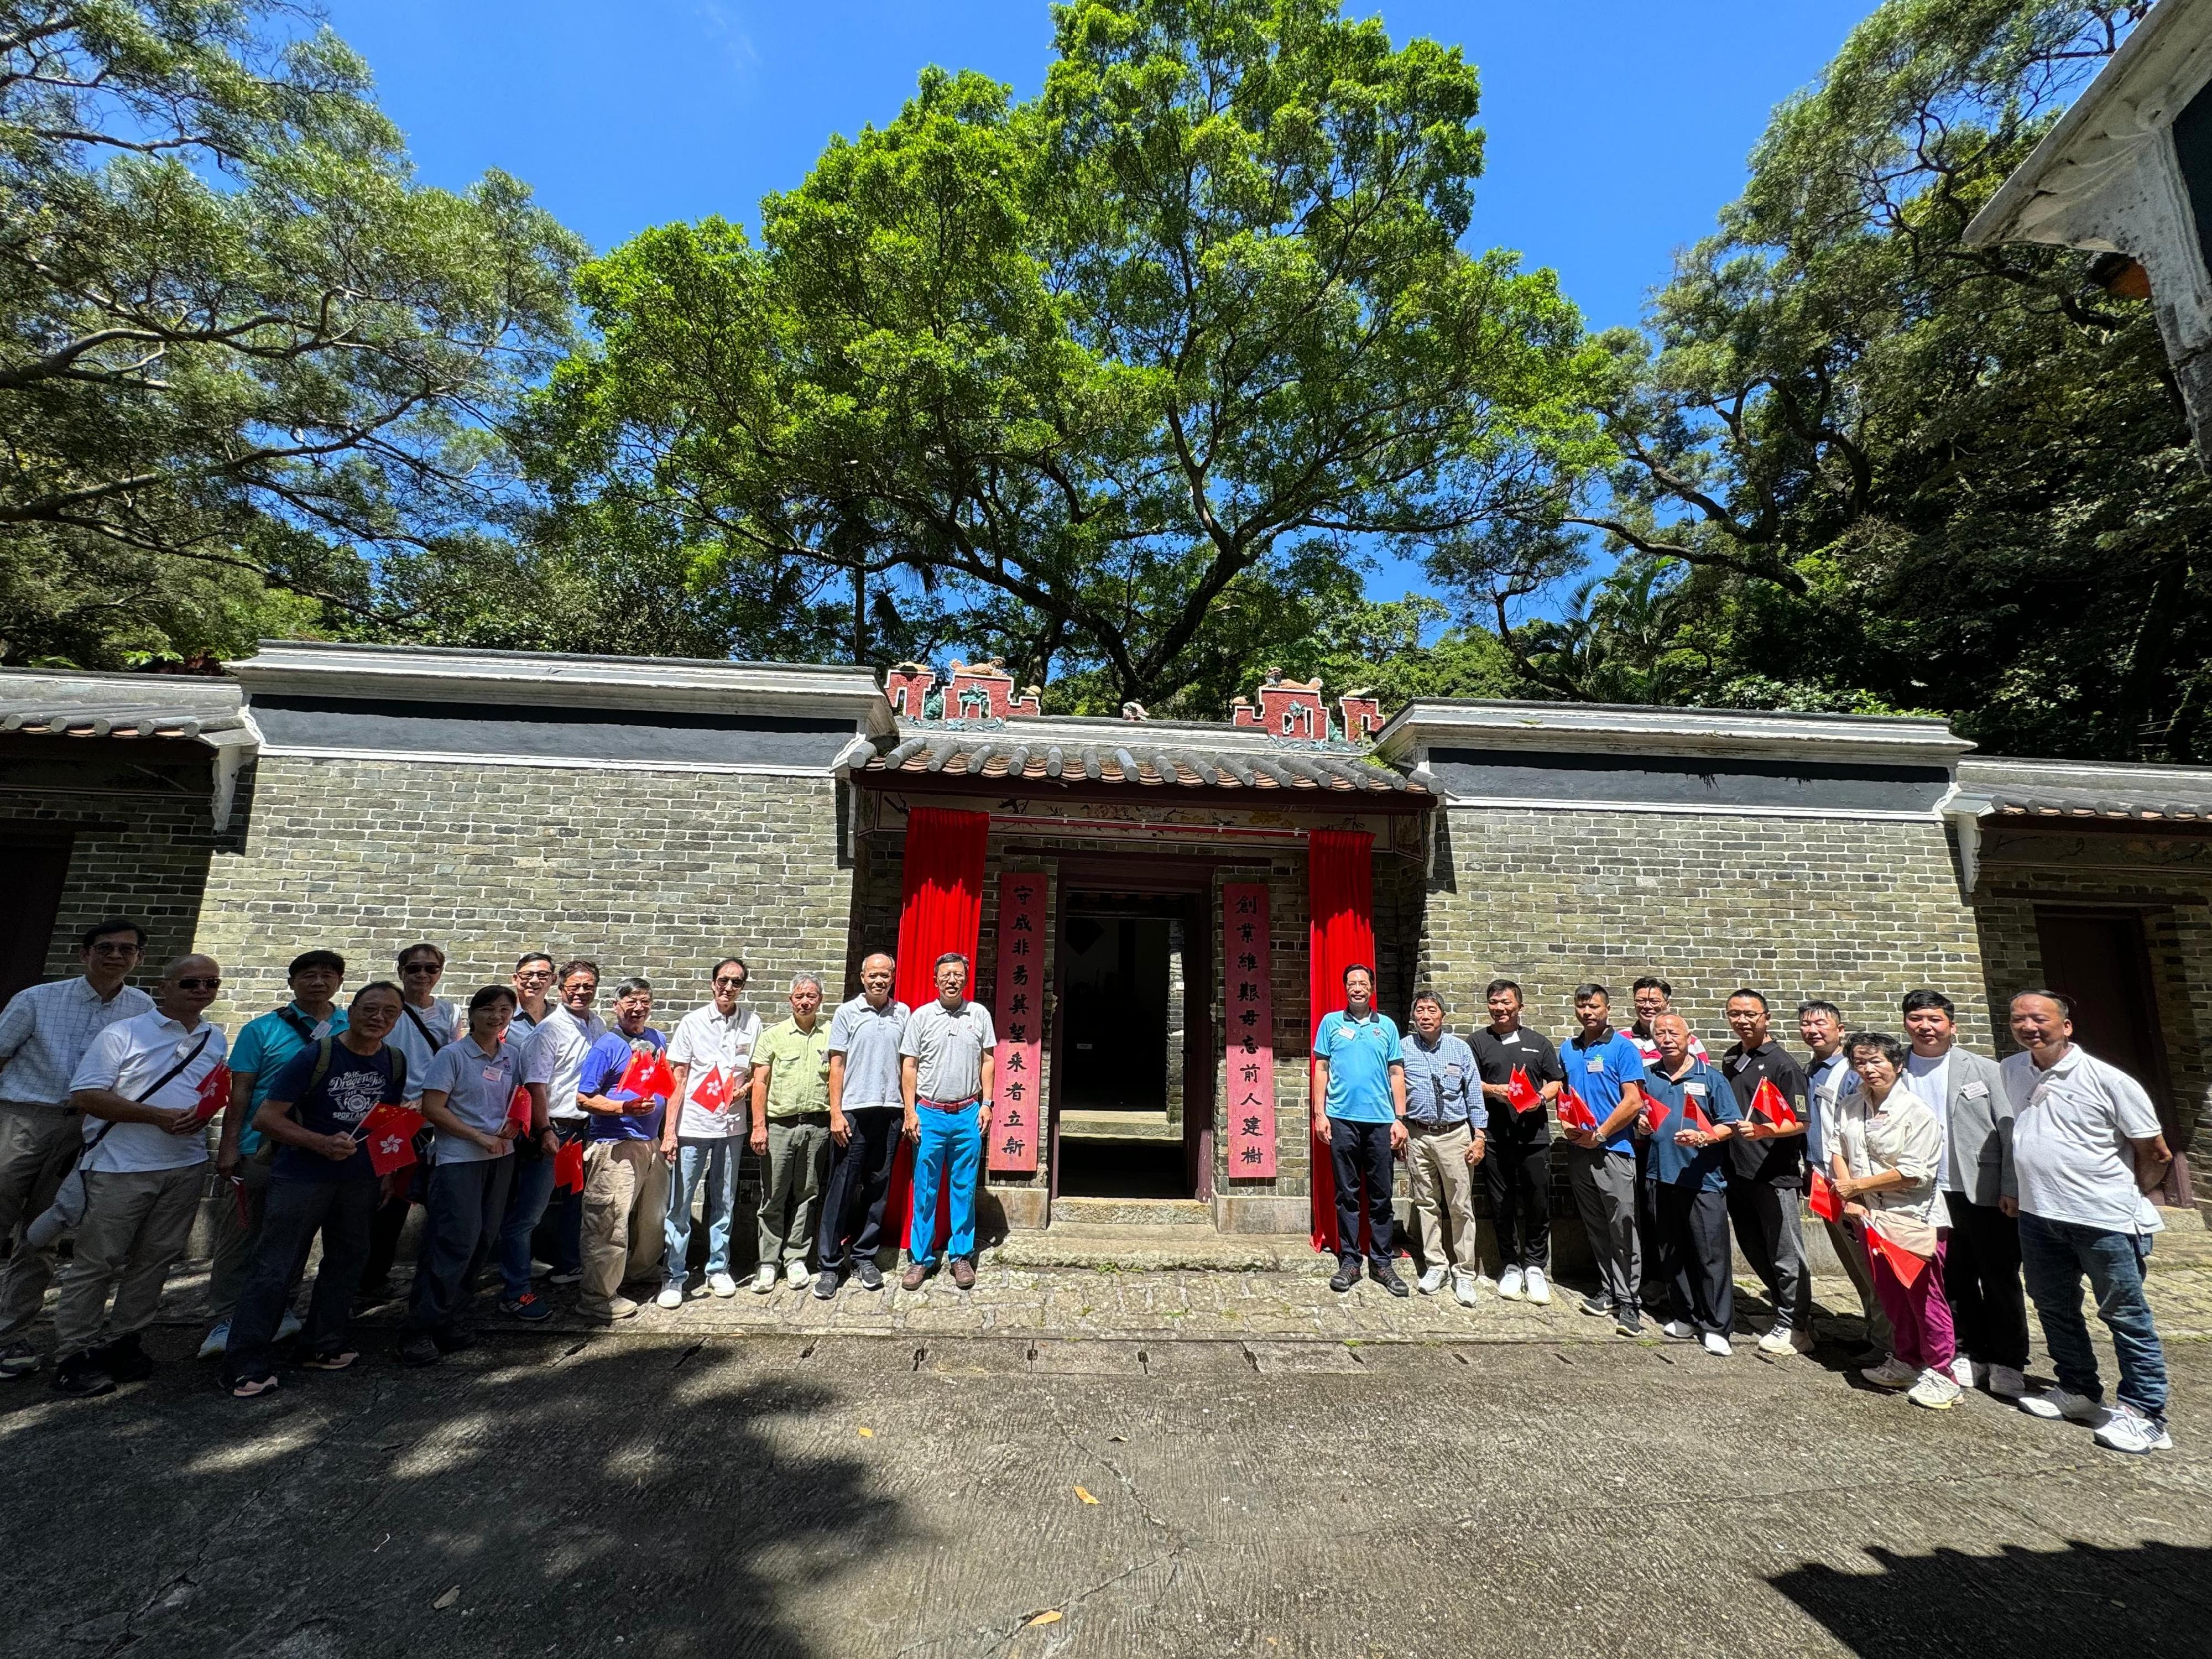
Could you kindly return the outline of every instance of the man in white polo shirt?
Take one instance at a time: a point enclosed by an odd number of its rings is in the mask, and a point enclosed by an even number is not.
[[[608,1028],[594,1009],[599,975],[596,963],[579,957],[562,965],[556,980],[561,1001],[532,1031],[523,1081],[540,1104],[562,1146],[585,1139],[590,1117],[577,1098],[586,1057]],[[514,1206],[502,1223],[501,1250],[507,1283],[503,1307],[528,1287],[515,1283],[514,1263],[520,1257],[526,1273],[528,1261],[517,1240],[540,1228],[550,1236],[538,1240],[539,1253],[555,1265],[550,1283],[558,1285],[576,1284],[582,1277],[581,1194],[543,1183],[545,1198],[537,1207]]]
[[[681,1307],[688,1279],[692,1199],[702,1179],[705,1185],[703,1218],[708,1232],[707,1287],[715,1297],[734,1297],[738,1287],[729,1271],[736,1177],[748,1117],[743,1106],[750,1087],[752,1051],[763,1031],[758,1014],[742,1004],[750,973],[742,959],[727,956],[711,970],[711,1001],[686,1013],[677,1025],[665,1054],[673,1079],[671,1098],[679,1106],[665,1115],[659,1151],[676,1172],[665,1215],[663,1287],[656,1301],[664,1310]]]
[[[61,1274],[55,1316],[58,1389],[77,1398],[110,1394],[119,1382],[144,1380],[153,1369],[138,1338],[157,1310],[169,1269],[185,1248],[200,1198],[208,1152],[203,1128],[227,1097],[226,1035],[200,1016],[221,990],[220,969],[213,958],[193,954],[172,962],[155,991],[155,1010],[110,1025],[94,1041],[71,1080],[71,1103],[84,1115],[85,1149],[79,1161],[86,1194],[71,1261]]]
[[[2172,1161],[2154,1106],[2135,1079],[2073,1044],[2069,1003],[2053,992],[2038,988],[2013,997],[2010,1029],[2023,1050],[2003,1060],[2000,1072],[2013,1109],[2012,1151],[2019,1195],[2001,1201],[2018,1216],[2023,1272],[2058,1377],[2057,1387],[2021,1398],[2021,1409],[2046,1419],[2065,1419],[2094,1425],[2100,1445],[2136,1455],[2172,1447],[2166,1423],[2167,1381],[2163,1353],[2142,1286],[2153,1237],[2163,1225],[2149,1197]],[[2116,1405],[2107,1413],[2081,1308],[2081,1285],[2085,1273],[2114,1346],[2121,1376]]]
[[[901,1041],[903,1133],[916,1144],[908,1233],[909,1265],[901,1279],[904,1289],[919,1290],[936,1265],[935,1233],[939,1181],[949,1182],[951,1222],[948,1250],[954,1284],[964,1291],[975,1284],[975,1197],[994,1080],[994,1028],[990,1012],[965,996],[969,965],[964,955],[948,951],[933,965],[938,999],[909,1018]]]

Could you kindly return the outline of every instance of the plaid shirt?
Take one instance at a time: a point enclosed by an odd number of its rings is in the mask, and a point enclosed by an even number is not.
[[[28,987],[9,1001],[0,1018],[0,1099],[25,1103],[64,1105],[70,1098],[71,1078],[98,1034],[116,1021],[150,1012],[155,1006],[147,993],[126,985],[104,1003],[86,977],[82,976]]]

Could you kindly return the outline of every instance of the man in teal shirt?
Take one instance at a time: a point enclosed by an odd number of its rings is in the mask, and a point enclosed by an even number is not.
[[[1314,1039],[1316,1100],[1312,1131],[1328,1147],[1334,1176],[1339,1267],[1330,1282],[1332,1291],[1348,1292],[1358,1281],[1363,1184],[1364,1190],[1370,1274],[1395,1297],[1410,1294],[1391,1266],[1395,1250],[1392,1202],[1394,1161],[1407,1144],[1407,1094],[1400,1033],[1393,1022],[1373,1007],[1373,969],[1357,963],[1345,970],[1346,1009],[1324,1015]]]
[[[198,1352],[203,1359],[222,1355],[227,1350],[232,1315],[260,1241],[270,1164],[258,1156],[263,1138],[251,1122],[288,1062],[303,1049],[347,1028],[347,1012],[335,1003],[347,969],[342,955],[329,950],[312,950],[295,957],[288,967],[289,1006],[261,1015],[246,1024],[231,1046],[228,1060],[232,1074],[231,1098],[223,1120],[216,1164],[219,1182],[210,1284],[211,1326]],[[279,1340],[298,1330],[301,1321],[288,1307],[278,1333]]]

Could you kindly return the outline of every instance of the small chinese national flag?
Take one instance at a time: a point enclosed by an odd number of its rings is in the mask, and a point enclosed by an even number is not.
[[[532,1119],[532,1103],[528,1089],[519,1085],[511,1094],[507,1114],[508,1120],[520,1123],[526,1134]]]
[[[404,1107],[380,1103],[365,1116],[357,1136],[368,1151],[373,1170],[381,1176],[415,1162],[413,1139],[425,1125],[422,1114]]]
[[[1816,1170],[1811,1172],[1810,1206],[1815,1214],[1828,1221],[1837,1222],[1842,1219],[1843,1207],[1841,1197],[1832,1179]]]
[[[1559,1104],[1559,1121],[1565,1127],[1594,1133],[1599,1126],[1590,1109],[1571,1085],[1562,1089]]]
[[[1656,1134],[1669,1115],[1669,1108],[1655,1094],[1649,1097],[1643,1119],[1643,1125],[1647,1133]]]
[[[580,1192],[585,1185],[583,1141],[578,1140],[563,1141],[555,1158],[556,1187],[561,1190]]]
[[[1786,1098],[1770,1079],[1762,1079],[1756,1090],[1750,1108],[1752,1113],[1764,1117],[1777,1128],[1796,1127],[1799,1121]]]
[[[634,1050],[632,1059],[611,1094],[626,1094],[642,1099],[665,1097],[672,1088],[672,1076],[657,1052],[647,1048]]]
[[[1686,1098],[1685,1111],[1691,1127],[1709,1134],[1714,1132],[1714,1123],[1693,1098]]]
[[[691,1091],[690,1102],[708,1113],[720,1112],[728,1102],[731,1092],[728,1080],[720,1067],[716,1066],[709,1071],[704,1081]]]
[[[1909,1290],[1927,1266],[1924,1260],[1887,1237],[1875,1227],[1869,1225],[1864,1233],[1870,1253],[1885,1261],[1901,1285]]]
[[[1524,1069],[1516,1066],[1512,1071],[1508,1085],[1508,1100],[1516,1113],[1524,1113],[1539,1108],[1541,1103],[1540,1093],[1533,1085]]]
[[[217,1064],[199,1085],[193,1109],[195,1124],[204,1125],[213,1119],[228,1102],[232,1073],[228,1065]]]

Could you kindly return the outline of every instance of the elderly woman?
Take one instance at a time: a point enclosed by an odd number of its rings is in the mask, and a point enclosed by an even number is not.
[[[1942,1279],[1948,1215],[1936,1181],[1945,1130],[1930,1109],[1899,1081],[1905,1065],[1905,1048],[1894,1036],[1856,1032],[1845,1040],[1844,1051],[1861,1085],[1837,1100],[1831,1145],[1833,1177],[1847,1222],[1855,1227],[1867,1252],[1874,1287],[1893,1327],[1893,1352],[1881,1365],[1861,1371],[1867,1382],[1883,1389],[1907,1389],[1911,1402],[1931,1409],[1948,1409],[1962,1392],[1950,1373],[1956,1348]]]

